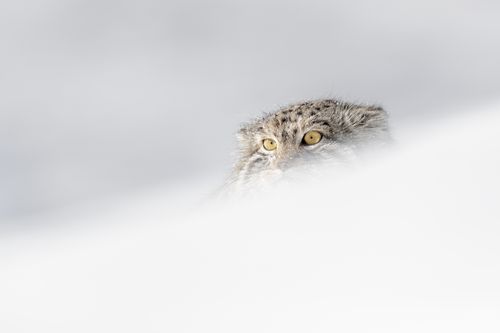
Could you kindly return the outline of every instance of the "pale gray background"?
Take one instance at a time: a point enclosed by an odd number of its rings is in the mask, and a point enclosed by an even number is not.
[[[321,1],[317,0],[299,1],[207,1],[27,0],[3,2],[0,9],[0,218],[25,215],[63,207],[68,204],[163,184],[174,189],[191,179],[210,177],[220,181],[229,167],[234,146],[233,135],[240,122],[281,105],[306,98],[339,97],[360,101],[381,103],[392,114],[393,124],[424,122],[500,99],[500,1]]]

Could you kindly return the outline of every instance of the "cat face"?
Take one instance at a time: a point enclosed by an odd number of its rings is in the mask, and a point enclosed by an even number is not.
[[[282,172],[295,167],[303,167],[313,163],[336,160],[342,160],[355,153],[355,150],[366,143],[388,137],[387,116],[381,107],[349,104],[333,100],[320,100],[291,105],[254,121],[241,128],[238,134],[238,138],[240,146],[240,159],[235,168],[235,178],[241,182],[249,181],[253,178]]]

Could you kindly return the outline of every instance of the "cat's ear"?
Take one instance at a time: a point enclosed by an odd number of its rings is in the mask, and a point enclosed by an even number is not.
[[[358,105],[347,109],[343,116],[343,121],[345,126],[352,129],[369,128],[377,128],[379,129],[388,127],[388,115],[386,111],[380,106],[376,105]]]
[[[240,144],[242,143],[253,142],[255,139],[255,137],[260,130],[262,130],[261,122],[261,118],[259,118],[250,121],[241,125],[240,129],[236,132],[236,137]]]
[[[255,143],[256,129],[256,124],[252,122],[253,123],[247,123],[242,125],[236,134],[236,139],[237,139],[240,150],[252,150]]]
[[[244,125],[240,127],[236,134],[236,137],[239,143],[242,144],[249,139],[249,137],[250,129],[248,125]]]

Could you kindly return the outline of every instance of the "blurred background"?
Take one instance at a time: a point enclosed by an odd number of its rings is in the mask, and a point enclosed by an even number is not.
[[[235,145],[234,134],[241,122],[282,105],[309,98],[336,97],[354,101],[381,104],[391,113],[393,127],[411,123],[423,124],[500,100],[500,2],[491,0],[459,1],[375,1],[361,0],[309,1],[159,0],[126,1],[108,0],[28,0],[1,2],[0,11],[0,221],[55,210],[76,203],[157,187],[174,190],[199,179],[211,179],[215,185],[222,182],[231,165]]]

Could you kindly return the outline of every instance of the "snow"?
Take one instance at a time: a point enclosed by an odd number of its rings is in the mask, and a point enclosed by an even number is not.
[[[334,170],[325,170],[324,180],[278,186],[256,198],[225,203],[199,200],[206,189],[190,184],[176,190],[169,188],[119,197],[96,206],[89,204],[31,218],[45,223],[7,223],[0,237],[0,332],[387,332],[498,332],[500,328],[500,225],[500,153],[500,114],[496,106],[444,119],[431,124],[397,129],[397,145],[390,153],[376,158],[354,171],[336,175]]]

